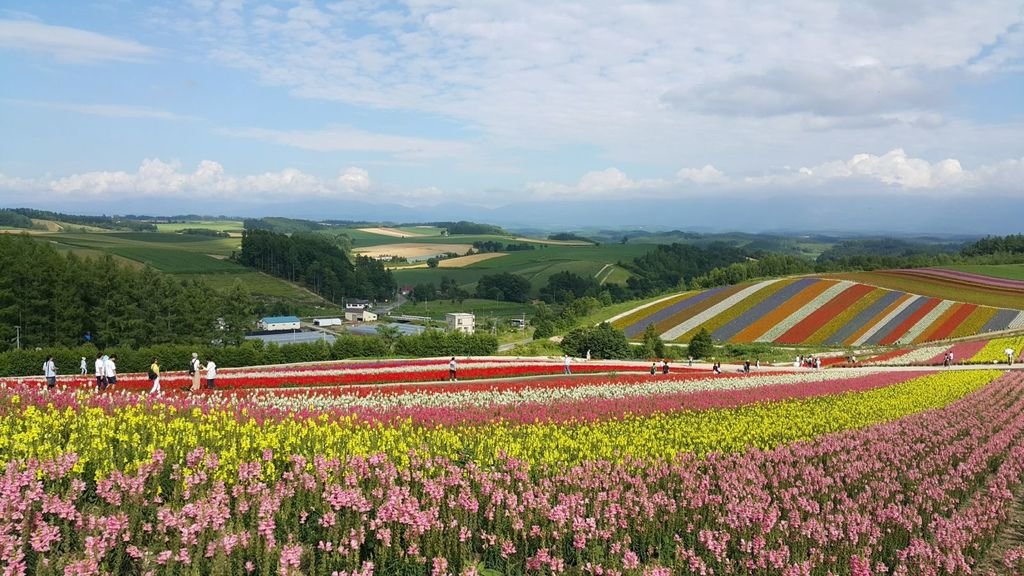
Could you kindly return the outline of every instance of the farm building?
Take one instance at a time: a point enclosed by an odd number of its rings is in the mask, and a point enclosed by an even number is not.
[[[345,321],[356,322],[368,322],[377,321],[378,315],[372,312],[365,310],[361,310],[359,311],[346,311],[345,316]]]
[[[446,319],[449,331],[457,331],[469,334],[473,334],[475,329],[475,315],[471,313],[446,313]]]
[[[331,326],[337,326],[342,324],[342,320],[339,318],[320,318],[318,319],[314,319],[313,324],[320,327]]]
[[[260,320],[259,325],[261,331],[278,331],[301,330],[299,317],[293,316],[275,316],[273,317],[265,317]]]
[[[345,305],[346,312],[354,312],[368,309],[372,303],[366,300],[362,300],[354,299],[352,300],[348,300]]]

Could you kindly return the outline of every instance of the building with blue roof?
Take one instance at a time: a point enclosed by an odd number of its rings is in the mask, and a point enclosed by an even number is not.
[[[300,319],[295,316],[274,316],[262,318],[259,322],[259,327],[261,331],[270,331],[268,332],[299,330],[301,329]]]

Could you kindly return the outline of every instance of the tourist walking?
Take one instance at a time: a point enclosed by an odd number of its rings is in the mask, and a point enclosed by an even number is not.
[[[150,394],[158,394],[161,392],[160,385],[160,367],[158,364],[158,359],[154,357],[148,371],[148,377],[152,383]]]
[[[1015,350],[1009,347],[1004,350],[1007,358],[1008,365],[1012,366],[1015,356]]]
[[[206,363],[206,367],[207,389],[214,389],[215,384],[216,374],[217,367],[213,359],[208,358]]]
[[[665,375],[669,374],[669,364],[667,360],[668,359],[663,359],[662,366],[662,374]]]
[[[88,373],[87,363],[86,361],[86,357],[82,356],[84,357],[81,357],[80,366],[80,374],[84,376]]]
[[[56,368],[53,356],[48,356],[42,367],[43,370],[47,388],[50,389],[54,388],[56,384]]]
[[[563,360],[563,372],[567,375],[571,375],[571,359],[569,355],[565,353]]]
[[[98,353],[94,364],[96,381],[97,391],[102,391],[106,388],[105,365],[105,355]]]
[[[656,362],[652,362],[652,364],[649,371],[651,375],[655,375],[657,371]]]
[[[113,387],[116,383],[117,379],[116,364],[117,355],[111,355],[105,359],[104,364],[105,388]]]
[[[188,373],[191,379],[191,385],[189,389],[190,392],[197,392],[200,388],[200,361],[196,352],[193,352],[189,365]]]
[[[455,357],[452,357],[448,365],[449,381],[457,381],[457,363]]]

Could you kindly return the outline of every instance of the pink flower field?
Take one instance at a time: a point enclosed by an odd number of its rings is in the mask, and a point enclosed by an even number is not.
[[[178,392],[154,397],[126,390],[100,394],[68,388],[52,391],[17,382],[0,383],[0,564],[5,574],[386,574],[817,575],[977,575],[981,561],[1013,571],[1024,556],[1016,547],[992,561],[989,549],[1005,528],[1024,479],[1024,372],[900,372],[864,368],[750,375],[685,372],[654,377],[638,374],[289,389],[240,389],[189,396]]]

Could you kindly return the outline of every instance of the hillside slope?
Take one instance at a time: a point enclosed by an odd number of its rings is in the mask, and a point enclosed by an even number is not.
[[[612,318],[612,324],[624,330],[629,338],[639,338],[649,325],[653,325],[664,340],[686,342],[702,327],[707,328],[718,341],[739,343],[766,342],[778,344],[848,346],[906,344],[932,341],[1010,329],[1024,328],[1024,312],[1014,309],[993,307],[893,290],[843,279],[805,277],[791,277],[684,293],[663,299]]]

